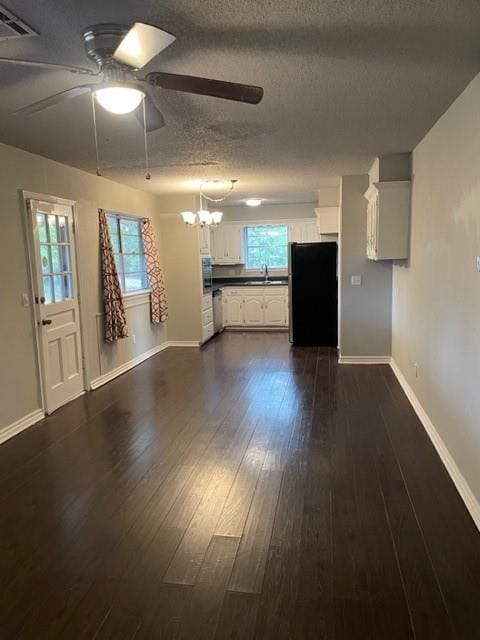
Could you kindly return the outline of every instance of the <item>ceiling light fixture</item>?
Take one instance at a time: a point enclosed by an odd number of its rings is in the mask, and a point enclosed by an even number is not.
[[[258,198],[251,198],[246,200],[245,199],[245,204],[250,207],[256,207],[262,204],[262,199]]]
[[[103,108],[112,113],[117,114],[126,114],[135,110],[145,96],[144,92],[136,88],[127,86],[108,86],[95,91],[95,97],[97,101]]]

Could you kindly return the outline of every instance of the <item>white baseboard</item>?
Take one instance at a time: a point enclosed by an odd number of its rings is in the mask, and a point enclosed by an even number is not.
[[[433,444],[466,506],[476,526],[480,531],[480,505],[437,430],[398,366],[392,357],[390,364],[393,371]]]
[[[153,356],[167,348],[169,345],[168,341],[161,344],[128,361],[106,373],[94,379],[90,383],[90,389],[92,390],[96,389],[119,376]]]
[[[167,346],[170,347],[187,347],[189,348],[193,347],[197,347],[197,348],[202,344],[198,341],[168,341]]]
[[[195,341],[167,341],[151,349],[108,372],[94,379],[90,383],[90,390],[94,390],[107,383],[143,362],[153,356],[170,347],[199,347],[199,342]]]
[[[369,365],[374,364],[391,364],[391,356],[346,356],[340,355],[338,361],[341,364],[365,364]]]
[[[44,418],[43,410],[39,409],[30,413],[7,426],[0,429],[0,444],[11,438],[27,428],[38,422]]]

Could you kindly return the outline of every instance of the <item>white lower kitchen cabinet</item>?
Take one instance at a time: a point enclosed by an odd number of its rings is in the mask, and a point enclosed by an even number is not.
[[[244,295],[244,326],[264,326],[264,300],[262,295]]]
[[[288,298],[284,295],[266,295],[264,303],[264,324],[268,326],[287,326],[288,310]]]
[[[224,321],[225,326],[244,326],[243,296],[239,295],[233,295],[227,296],[223,295]]]
[[[223,298],[224,320],[226,327],[266,327],[288,327],[288,287],[275,286],[273,291],[271,286],[249,287],[229,287],[223,290]]]

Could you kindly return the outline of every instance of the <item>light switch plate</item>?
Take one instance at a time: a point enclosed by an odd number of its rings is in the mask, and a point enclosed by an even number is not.
[[[480,256],[477,256],[476,259],[476,267],[477,271],[479,271],[480,273]]]
[[[359,275],[352,275],[351,278],[351,285],[353,286],[357,286],[361,285],[361,276]]]
[[[29,297],[28,293],[23,293],[21,297],[21,302],[23,307],[29,307],[30,303]]]

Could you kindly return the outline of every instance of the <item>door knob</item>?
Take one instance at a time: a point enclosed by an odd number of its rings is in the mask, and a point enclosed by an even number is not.
[[[43,319],[42,321],[42,325],[48,325],[52,324],[52,320],[50,319]]]

